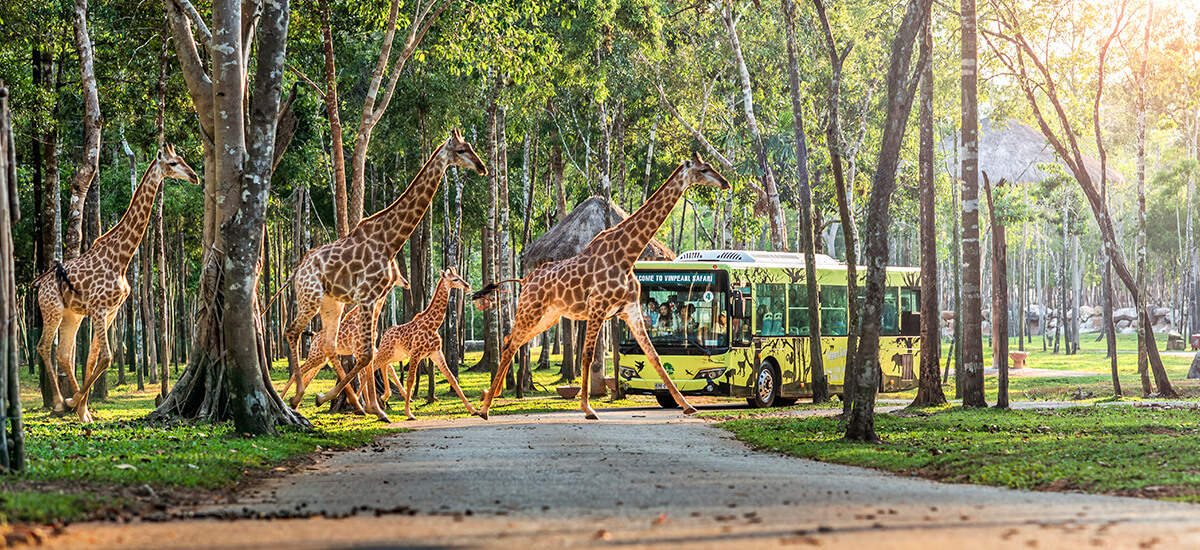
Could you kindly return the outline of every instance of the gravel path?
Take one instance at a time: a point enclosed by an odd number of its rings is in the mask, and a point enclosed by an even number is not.
[[[601,421],[587,422],[577,412],[407,423],[417,431],[388,437],[372,448],[329,455],[298,474],[266,481],[231,507],[201,509],[201,513],[250,510],[263,513],[320,512],[327,517],[281,520],[200,520],[122,524],[76,524],[48,543],[51,548],[117,547],[126,548],[210,547],[215,548],[446,548],[677,547],[700,548],[806,546],[937,549],[942,543],[979,548],[1047,548],[1098,547],[1178,548],[1200,546],[1200,506],[1079,494],[1026,492],[988,487],[943,484],[859,468],[834,465],[753,451],[704,420],[683,418],[677,411],[628,409],[600,411]]]

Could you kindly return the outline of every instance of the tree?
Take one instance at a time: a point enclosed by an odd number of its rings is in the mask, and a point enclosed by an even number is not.
[[[1083,153],[1077,139],[1077,134],[1067,113],[1055,79],[1047,66],[1048,54],[1039,54],[1026,35],[1021,33],[1021,19],[1013,7],[998,0],[992,0],[999,26],[998,31],[986,31],[985,35],[1008,45],[1016,50],[1015,55],[999,48],[989,38],[989,48],[997,54],[1001,63],[1011,72],[1025,97],[1042,133],[1077,181],[1087,200],[1101,233],[1102,245],[1115,273],[1128,290],[1136,306],[1140,323],[1146,327],[1146,353],[1160,398],[1172,398],[1177,396],[1163,367],[1149,319],[1147,296],[1138,285],[1135,275],[1128,269],[1123,250],[1119,246],[1108,205],[1103,201],[1089,173],[1084,166]],[[1123,4],[1114,26],[1120,26],[1124,11]],[[1058,126],[1058,131],[1051,127],[1051,120]]]
[[[1008,363],[1008,346],[1009,342],[1008,317],[1007,241],[1005,230],[1005,216],[997,213],[998,197],[995,197],[1004,181],[1002,180],[995,186],[997,193],[993,193],[993,188],[986,173],[983,172],[984,188],[989,210],[989,221],[992,228],[992,298],[993,364],[998,370],[998,389],[997,408],[1009,408],[1008,391],[1009,380]]]
[[[853,359],[856,371],[853,378],[846,383],[855,385],[855,393],[844,438],[855,441],[875,442],[879,440],[874,428],[874,407],[880,372],[879,355],[879,338],[882,322],[886,269],[889,256],[888,232],[890,220],[889,205],[894,190],[897,167],[918,78],[910,74],[914,42],[930,14],[931,0],[909,0],[905,14],[892,42],[890,64],[887,74],[887,113],[866,218],[864,252],[867,270],[865,290],[865,303],[857,353]],[[926,60],[918,59],[916,66],[921,67]]]
[[[742,102],[748,130],[750,134],[758,167],[759,174],[763,184],[760,200],[761,207],[756,207],[760,214],[766,216],[770,223],[772,248],[777,251],[789,251],[785,214],[780,203],[779,193],[772,168],[768,160],[755,114],[752,82],[746,64],[736,26],[741,14],[735,14],[733,2],[721,2],[719,16],[726,32],[741,86]]]
[[[99,162],[101,131],[101,118],[94,62],[95,53],[87,25],[88,0],[76,0],[73,13],[73,21],[75,45],[79,55],[81,70],[81,80],[85,109],[83,121],[84,140],[83,157],[71,182],[71,195],[62,261],[72,260],[80,254],[83,234],[84,210],[89,188],[98,170]]]
[[[919,161],[920,231],[921,265],[921,302],[920,307],[921,337],[918,393],[912,405],[919,406],[929,406],[947,403],[942,389],[939,365],[940,353],[939,309],[938,302],[937,242],[935,212],[935,163],[934,136],[932,38],[931,25],[926,25],[922,35],[921,50],[928,59],[921,69],[919,120],[920,144]]]
[[[201,276],[200,309],[193,338],[195,346],[190,364],[163,403],[151,415],[152,419],[183,417],[216,420],[231,417],[238,433],[274,434],[278,425],[309,426],[308,421],[285,405],[271,385],[256,294],[267,201],[273,167],[275,132],[280,104],[290,9],[287,0],[263,3],[259,14],[254,4],[242,4],[235,0],[216,0],[213,5],[213,30],[211,34],[188,0],[166,0],[177,55],[204,135],[204,176],[206,196],[218,197],[205,212],[206,255]],[[212,75],[205,70],[192,29],[192,22],[197,23],[199,39],[212,58]],[[256,52],[253,95],[247,93],[251,51]],[[249,105],[242,102],[249,95]]]
[[[800,245],[805,257],[805,277],[806,281],[809,335],[809,360],[813,398],[813,402],[818,403],[829,401],[828,382],[824,372],[821,338],[822,332],[818,299],[819,292],[816,279],[815,248],[813,225],[813,208],[809,181],[807,148],[800,86],[795,26],[795,5],[792,0],[781,0],[787,39],[789,79],[797,171],[799,204]]]
[[[961,162],[962,281],[962,308],[955,313],[963,318],[962,356],[963,402],[964,407],[985,407],[983,380],[981,270],[979,219],[978,150],[978,112],[977,87],[978,73],[976,0],[961,0],[962,55],[961,74],[962,106],[962,136],[963,156]]]
[[[841,86],[844,63],[852,50],[852,45],[839,52],[823,0],[813,0],[822,27],[825,49],[831,63],[831,77],[827,100],[828,121],[826,128],[826,140],[835,187],[840,222],[843,232],[847,270],[847,296],[848,300],[847,323],[848,327],[847,348],[847,358],[856,357],[861,319],[859,308],[858,239],[857,223],[854,217],[853,195],[847,188],[853,185],[853,176],[847,177],[843,164],[844,139],[840,122]],[[844,376],[843,415],[849,417],[854,396],[854,385],[848,382],[856,376],[856,362],[849,360]]]

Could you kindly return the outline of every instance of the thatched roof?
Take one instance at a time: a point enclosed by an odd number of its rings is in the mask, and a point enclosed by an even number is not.
[[[994,122],[985,118],[980,125],[979,165],[981,172],[986,172],[993,184],[1002,179],[1012,182],[1038,182],[1051,176],[1037,166],[1041,163],[1060,164],[1066,169],[1066,165],[1057,157],[1053,148],[1038,129],[1016,120]],[[958,163],[963,151],[954,152],[955,139],[952,135],[938,145],[944,155],[945,167],[948,173],[958,175],[960,168]],[[1100,174],[1100,162],[1086,153],[1083,157],[1085,167],[1095,184],[1099,186]],[[1108,179],[1116,184],[1124,182],[1123,176],[1115,170],[1110,162],[1107,167]]]
[[[561,221],[527,246],[522,255],[523,267],[526,274],[544,263],[561,260],[578,255],[591,242],[593,238],[606,228],[607,207],[612,209],[614,225],[625,219],[629,216],[618,206],[598,196],[592,196],[578,205]],[[640,256],[639,260],[673,260],[676,256],[668,247],[656,239],[652,239]]]

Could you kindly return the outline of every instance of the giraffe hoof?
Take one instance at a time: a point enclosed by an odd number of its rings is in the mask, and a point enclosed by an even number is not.
[[[391,423],[390,418],[386,414],[382,412],[378,412],[376,415],[378,421],[382,423]]]
[[[65,408],[61,406],[55,408],[50,411],[50,417],[61,417],[65,416],[69,411]]]
[[[328,400],[324,398],[326,394],[318,393],[315,397],[314,401],[317,407],[321,406]]]
[[[74,397],[70,397],[72,398],[68,398],[64,399],[63,404],[64,404],[66,408],[73,408],[76,406]]]
[[[585,418],[589,420],[598,420],[598,417],[595,412],[590,412],[586,413]]]
[[[481,411],[479,411],[475,414],[478,416],[482,419],[484,420],[488,420],[488,412],[485,410]]]
[[[417,419],[415,416],[410,414],[411,415],[407,415],[406,420],[409,421],[416,421]]]
[[[697,413],[698,412],[696,408],[690,405],[688,405],[683,411],[683,415],[689,416]]]

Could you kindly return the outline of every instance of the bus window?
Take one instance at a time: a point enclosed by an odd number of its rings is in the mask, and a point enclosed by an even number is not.
[[[900,334],[904,336],[920,336],[920,290],[916,288],[900,288]]]
[[[820,286],[820,300],[822,331],[823,336],[844,336],[848,335],[847,309],[848,305],[847,290],[845,286],[824,286]]]
[[[880,334],[886,336],[896,336],[900,334],[899,317],[898,289],[895,287],[885,287],[882,317],[882,322]]]
[[[747,316],[744,318],[731,318],[728,320],[730,328],[731,339],[732,345],[749,345],[751,340],[751,317],[754,313],[753,308],[748,305],[745,312]],[[741,287],[742,296],[748,298],[752,296],[752,287]]]
[[[784,336],[784,312],[786,308],[784,285],[770,283],[758,285],[755,298],[755,317],[757,334],[761,336]]]
[[[787,287],[788,292],[787,325],[787,335],[792,336],[809,335],[809,326],[807,296],[807,288],[805,284],[789,284]]]
[[[641,300],[643,325],[655,346],[659,348],[681,350],[722,348],[728,346],[728,317],[725,309],[728,301],[724,283],[714,271],[693,272],[687,271],[666,272],[638,272],[637,276],[641,286]],[[628,354],[641,348],[626,329],[622,334],[622,349]]]

